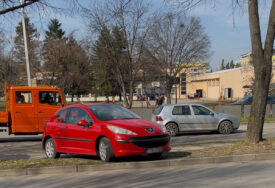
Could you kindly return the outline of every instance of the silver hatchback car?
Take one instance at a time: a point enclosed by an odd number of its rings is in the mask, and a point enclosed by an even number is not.
[[[234,116],[226,114],[222,114],[216,113],[204,106],[199,104],[176,104],[174,105],[164,105],[157,108],[153,114],[152,121],[162,125],[166,127],[166,129],[170,136],[175,136],[181,131],[218,131],[222,134],[230,134],[234,130],[238,129],[240,125],[240,122],[238,118]]]

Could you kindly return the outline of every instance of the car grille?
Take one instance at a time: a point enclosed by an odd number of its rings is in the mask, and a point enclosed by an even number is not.
[[[141,147],[149,148],[156,147],[164,145],[168,143],[170,138],[169,135],[162,135],[160,136],[141,137],[136,137],[130,138],[130,142],[135,145]]]

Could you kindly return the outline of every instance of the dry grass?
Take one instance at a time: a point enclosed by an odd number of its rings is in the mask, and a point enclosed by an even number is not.
[[[215,157],[220,156],[235,155],[250,154],[269,153],[275,153],[275,138],[269,138],[260,143],[255,145],[251,145],[245,141],[233,143],[232,145],[203,149],[198,150],[186,151],[192,153],[188,156],[193,158],[196,157]]]
[[[269,138],[258,144],[254,145],[250,145],[244,141],[232,143],[232,145],[221,146],[203,149],[193,150],[186,150],[174,152],[169,152],[166,159],[179,158],[188,158],[211,157],[215,157],[233,155],[251,154],[268,153],[275,153],[275,138]],[[10,160],[0,160],[0,169],[14,169],[35,168],[46,167],[61,166],[84,165],[94,165],[107,164],[93,157],[69,157],[71,158],[49,159],[32,159]],[[138,161],[144,161],[139,158],[130,160]],[[122,162],[126,160],[118,160]]]
[[[90,165],[101,164],[105,163],[99,160],[86,159],[80,158],[61,158],[59,159],[30,159],[10,160],[1,160],[0,163],[0,169],[15,169],[34,168],[47,167],[58,166],[62,166],[81,165]]]

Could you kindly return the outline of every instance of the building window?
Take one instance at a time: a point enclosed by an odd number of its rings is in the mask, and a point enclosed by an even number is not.
[[[184,95],[186,94],[186,73],[182,73],[181,76],[181,94]]]

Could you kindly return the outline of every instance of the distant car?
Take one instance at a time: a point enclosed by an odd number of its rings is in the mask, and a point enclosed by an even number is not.
[[[241,99],[234,103],[231,104],[233,105],[251,105],[253,100],[253,96],[246,96],[242,98]],[[268,96],[267,99],[267,104],[275,104],[275,97],[271,96]]]
[[[222,134],[230,134],[234,130],[239,129],[240,122],[238,118],[232,115],[222,114],[216,113],[204,106],[199,104],[177,104],[173,105],[165,105],[161,106],[155,110],[152,117],[152,121],[157,123],[163,126],[165,126],[167,131],[170,136],[176,136],[179,132],[184,131],[218,131]]]
[[[140,117],[127,109],[117,105],[105,104],[75,104],[63,108],[56,112],[56,113],[47,124],[44,131],[42,144],[47,158],[57,158],[63,153],[71,153],[93,155],[98,155],[102,161],[109,161],[114,157],[137,155],[147,155],[154,158],[159,158],[163,152],[168,152],[170,149],[170,137],[162,126]]]

